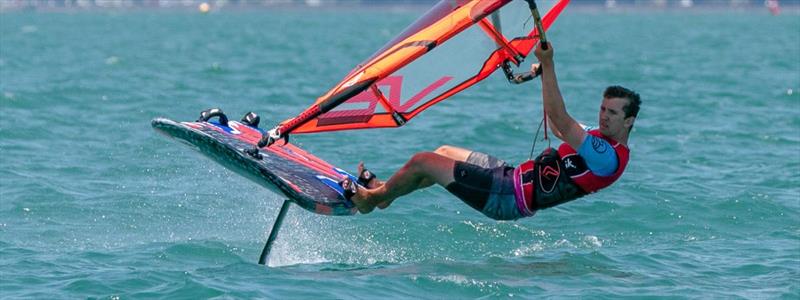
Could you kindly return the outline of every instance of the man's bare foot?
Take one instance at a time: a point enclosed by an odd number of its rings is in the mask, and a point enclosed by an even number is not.
[[[370,180],[366,183],[366,187],[370,189],[378,188],[384,184],[384,182],[380,180],[376,177],[372,177],[374,178]],[[364,172],[366,169],[364,165],[363,161],[359,163],[357,169],[357,174],[359,174],[359,178],[361,181],[363,175],[365,175]],[[375,174],[368,171],[366,171],[371,173],[369,174]]]
[[[343,181],[344,189],[349,189],[348,185],[351,185],[355,187],[355,193],[349,198],[357,208],[361,214],[366,214],[372,212],[376,206],[369,199],[369,191],[365,188],[361,187],[357,184],[351,182],[349,178],[347,178]]]
[[[376,177],[368,182],[367,187],[369,189],[373,189],[378,188],[384,185],[385,183],[386,182],[382,181]],[[384,209],[391,205],[392,201],[387,201],[379,202],[375,207],[382,209]],[[361,175],[366,168],[362,160],[358,165],[357,170],[357,171],[360,177]]]

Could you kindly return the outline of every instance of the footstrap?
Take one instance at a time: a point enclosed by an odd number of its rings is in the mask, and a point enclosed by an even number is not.
[[[350,177],[345,177],[341,182],[340,180],[340,184],[343,189],[343,194],[344,198],[348,201],[352,201],[351,199],[357,192],[357,187],[356,183],[351,180]]]
[[[228,119],[221,109],[217,108],[211,108],[213,109],[208,109],[201,112],[200,116],[197,120],[197,122],[208,122],[211,118],[216,117],[220,118],[219,119],[219,123],[224,126],[228,126]]]
[[[369,187],[369,182],[370,182],[377,177],[376,175],[367,169],[363,169],[360,174],[358,178],[358,183],[363,186],[365,187]]]

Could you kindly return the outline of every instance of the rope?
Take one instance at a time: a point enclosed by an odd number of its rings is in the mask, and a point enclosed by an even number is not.
[[[533,142],[529,156],[528,160],[532,160],[535,149],[540,130],[542,129],[542,126],[545,120],[543,118],[537,129],[534,137]]]

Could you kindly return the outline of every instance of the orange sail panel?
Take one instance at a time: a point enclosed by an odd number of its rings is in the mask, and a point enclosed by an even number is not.
[[[316,100],[314,104],[296,117],[282,122],[279,128],[283,134],[374,128],[396,127],[401,126],[427,108],[486,78],[506,60],[519,65],[517,58],[525,58],[538,40],[533,24],[526,20],[531,16],[525,1],[517,0],[508,5],[512,0],[442,0],[435,6],[372,56],[350,72],[342,81]],[[543,27],[548,28],[570,0],[558,0],[543,18]],[[510,33],[499,32],[500,24],[489,24],[486,16],[499,13],[504,23],[502,29],[512,28],[520,32]],[[504,16],[517,15],[516,19]],[[472,26],[481,21],[480,26]]]

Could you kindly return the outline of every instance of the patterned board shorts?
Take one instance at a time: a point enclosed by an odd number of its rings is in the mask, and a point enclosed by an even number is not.
[[[470,206],[481,212],[488,217],[497,220],[515,220],[523,217],[517,206],[513,180],[513,172],[514,168],[504,161],[487,154],[472,151],[465,162],[457,161],[454,167],[454,174],[455,181],[447,186],[446,189]]]

